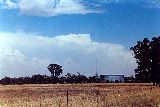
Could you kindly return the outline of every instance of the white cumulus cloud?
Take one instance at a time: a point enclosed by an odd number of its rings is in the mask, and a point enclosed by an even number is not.
[[[36,74],[45,74],[50,75],[49,71],[47,70],[47,66],[51,63],[56,63],[62,65],[64,70],[64,74],[69,73],[67,72],[74,73],[79,72],[86,75],[94,75],[96,71],[96,62],[98,58],[98,74],[118,74],[133,75],[136,64],[134,59],[131,54],[130,50],[125,50],[124,46],[118,44],[104,43],[94,41],[91,39],[90,34],[71,34],[52,37],[45,36],[34,34],[19,32],[14,33],[0,32],[0,77],[9,76],[24,76]]]
[[[20,10],[20,13],[24,15],[39,16],[52,16],[64,14],[81,14],[96,13],[100,13],[105,12],[102,10],[94,9],[94,5],[90,6],[87,6],[83,0],[17,0],[13,2],[12,0],[3,0],[5,1],[0,1],[1,7],[12,9],[16,9]]]

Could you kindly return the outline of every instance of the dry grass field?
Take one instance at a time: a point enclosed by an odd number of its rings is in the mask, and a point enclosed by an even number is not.
[[[0,86],[0,107],[160,107],[160,87],[152,86],[148,84],[128,84],[122,83],[124,84],[59,84],[37,85],[16,85]],[[68,100],[67,98],[67,90],[68,91]]]

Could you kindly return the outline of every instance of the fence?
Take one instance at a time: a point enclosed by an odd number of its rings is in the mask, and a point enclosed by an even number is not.
[[[146,101],[146,97],[142,95],[154,95],[154,92],[159,92],[154,89],[159,90],[159,88],[151,87],[153,86],[141,85],[120,85],[122,86],[114,85],[64,85],[43,85],[30,85],[28,86],[0,86],[0,107],[107,107],[115,105],[116,106],[120,104],[125,104],[122,107],[127,105],[129,101],[134,104],[136,104],[139,99],[141,98],[143,102],[143,98],[145,98],[144,100]],[[136,99],[137,97],[138,95],[138,99]],[[148,100],[147,102],[144,103],[148,103]]]
[[[46,90],[48,91],[43,90],[27,92],[28,91],[24,90],[25,92],[26,93],[20,92],[15,95],[14,93],[9,96],[9,98],[8,98],[4,96],[4,99],[8,99],[5,101],[6,100],[1,100],[0,103],[1,104],[0,107],[84,107],[85,104],[90,105],[93,107],[99,107],[100,103],[104,100],[105,102],[104,97],[108,96],[107,95],[107,93],[111,93],[111,91],[107,92],[108,91],[90,90]],[[1,103],[2,102],[4,103]]]

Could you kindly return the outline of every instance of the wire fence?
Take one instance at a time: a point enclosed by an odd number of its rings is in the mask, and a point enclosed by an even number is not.
[[[31,86],[31,88],[27,88],[17,89],[13,90],[11,89],[3,93],[0,93],[0,107],[108,107],[112,104],[113,106],[113,104],[117,105],[121,103],[120,101],[126,98],[127,100],[123,102],[125,102],[130,99],[131,100],[136,100],[137,96],[136,93],[138,93],[139,97],[139,98],[143,97],[143,93],[147,91],[147,94],[152,95],[154,92],[154,88],[156,87],[148,86],[142,86],[137,88],[137,86],[132,86],[132,88],[128,87],[121,88],[117,86],[113,86],[105,88],[101,87],[102,88],[95,88],[89,87],[89,89],[84,87],[79,89],[76,86],[75,90],[74,88],[65,88],[67,87],[61,88],[54,88],[52,89],[51,87],[47,88],[41,87],[36,88],[38,87]],[[131,101],[134,102],[136,105],[136,101]]]

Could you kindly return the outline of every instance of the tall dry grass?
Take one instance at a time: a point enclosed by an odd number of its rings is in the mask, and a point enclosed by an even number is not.
[[[160,87],[150,86],[152,85],[146,84],[51,84],[49,85],[16,85],[0,86],[0,107],[68,107],[119,107],[160,107]],[[68,92],[68,106],[67,103],[67,90]]]

